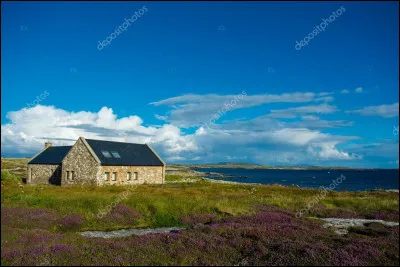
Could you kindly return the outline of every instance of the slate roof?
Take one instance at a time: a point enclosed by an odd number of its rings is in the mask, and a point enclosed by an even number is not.
[[[61,162],[67,154],[68,153],[72,146],[53,146],[49,147],[32,160],[27,163],[29,164],[61,164]]]
[[[101,165],[130,166],[162,166],[164,165],[160,159],[153,152],[146,144],[138,144],[118,142],[97,140],[85,139],[86,141],[93,150],[101,162]],[[111,158],[106,158],[101,151],[107,151],[111,154]],[[112,152],[118,152],[121,158],[117,158],[112,155]]]

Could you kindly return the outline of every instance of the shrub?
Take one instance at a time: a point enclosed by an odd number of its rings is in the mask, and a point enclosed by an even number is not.
[[[191,226],[193,226],[197,224],[207,224],[214,223],[218,221],[218,217],[214,214],[197,214],[193,215],[187,215],[183,217],[182,217],[180,221],[184,224]]]
[[[52,227],[60,217],[58,213],[52,210],[36,208],[14,207],[2,207],[1,212],[1,224],[20,228],[26,228],[31,229],[35,228],[44,229],[48,229]]]
[[[399,266],[399,228],[372,224],[365,229],[350,229],[349,236],[339,236],[322,227],[321,223],[305,218],[296,218],[294,214],[282,209],[266,206],[257,208],[253,214],[236,216],[214,221],[215,217],[206,213],[188,217],[196,223],[202,222],[207,224],[174,233],[156,234],[110,239],[79,237],[72,233],[57,234],[44,230],[18,230],[18,234],[6,229],[7,243],[2,242],[2,265],[33,266],[38,265],[99,266],[122,265],[171,265],[175,266],[186,265],[207,265],[228,266],[236,265],[265,266],[280,265],[289,266],[300,265],[325,266],[339,265],[354,266],[387,265]],[[112,214],[125,215],[130,218],[137,215],[131,208],[121,205],[113,210]],[[12,239],[13,235],[22,235],[24,238]]]
[[[82,215],[78,214],[71,214],[59,220],[60,228],[63,230],[74,230],[80,227],[84,220],[84,218]]]
[[[379,212],[367,217],[370,217],[371,219],[375,219],[389,221],[399,221],[399,211],[395,211],[397,212]]]
[[[142,216],[136,211],[132,208],[124,205],[118,204],[116,206],[112,208],[110,212],[103,217],[102,220],[107,223],[117,223],[127,225],[132,225],[136,224],[138,219]]]

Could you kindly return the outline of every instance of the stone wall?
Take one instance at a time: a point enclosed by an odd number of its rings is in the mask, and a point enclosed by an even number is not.
[[[62,174],[61,185],[63,186],[77,184],[81,184],[94,185],[98,184],[97,179],[99,168],[99,164],[92,155],[81,139],[78,139],[74,146],[70,150],[67,155],[62,162]],[[67,177],[67,171],[69,172],[74,171],[74,176],[73,181]]]
[[[38,164],[37,164],[28,164],[27,171],[27,183],[30,184],[49,184],[60,185],[61,183],[61,165]]]
[[[104,185],[108,184],[113,185],[118,185],[141,184],[164,184],[164,167],[160,166],[100,166],[99,177],[98,181],[99,185]],[[112,181],[112,177],[113,172],[117,173],[116,181]],[[131,171],[131,180],[127,182],[127,173]],[[105,180],[105,172],[109,172],[109,177],[108,181]],[[137,172],[137,180],[134,180],[134,172]]]

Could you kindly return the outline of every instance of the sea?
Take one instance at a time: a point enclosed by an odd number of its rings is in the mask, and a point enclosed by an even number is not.
[[[197,168],[193,170],[206,173],[204,177],[213,179],[243,183],[272,184],[278,184],[288,186],[298,186],[304,188],[319,188],[323,187],[331,190],[342,191],[359,191],[383,189],[385,190],[394,189],[399,190],[399,169],[378,169],[346,170],[333,170],[329,169],[325,170],[321,169],[315,170],[297,169],[286,170],[288,169],[256,169],[234,168]],[[212,173],[218,173],[235,177],[220,177]]]

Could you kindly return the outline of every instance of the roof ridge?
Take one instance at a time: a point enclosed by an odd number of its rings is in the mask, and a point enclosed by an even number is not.
[[[147,144],[135,143],[126,142],[116,141],[104,140],[92,139],[88,139],[84,138],[88,141],[88,140],[93,141],[108,142],[116,143],[127,144],[141,145],[145,145]]]

